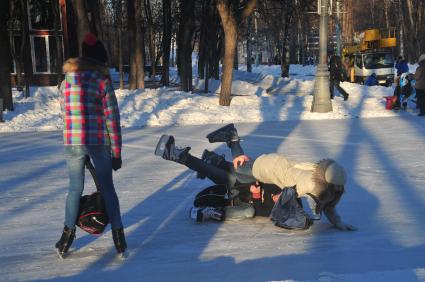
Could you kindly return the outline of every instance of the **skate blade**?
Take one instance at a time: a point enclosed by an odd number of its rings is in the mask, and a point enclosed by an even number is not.
[[[65,259],[68,255],[68,253],[63,253],[58,250],[60,249],[55,250],[57,251],[57,254],[60,259]]]
[[[129,253],[126,251],[122,252],[124,253],[119,253],[117,254],[117,258],[121,260],[125,260],[129,257]]]
[[[158,156],[163,157],[164,152],[167,144],[171,137],[171,136],[166,135],[162,135],[160,139],[157,144],[154,154]]]

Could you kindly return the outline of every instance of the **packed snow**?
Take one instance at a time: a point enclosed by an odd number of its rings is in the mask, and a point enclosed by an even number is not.
[[[279,66],[258,66],[249,74],[242,67],[234,73],[231,107],[218,106],[219,81],[209,81],[209,93],[203,93],[204,81],[194,78],[194,91],[187,93],[172,87],[132,91],[116,90],[123,130],[123,169],[113,173],[129,247],[127,260],[116,259],[110,231],[96,237],[79,230],[69,256],[65,260],[58,259],[54,247],[63,226],[64,204],[68,183],[61,136],[62,124],[59,93],[55,87],[33,88],[29,98],[24,98],[21,93],[14,92],[15,111],[3,113],[4,123],[0,123],[0,212],[2,216],[0,228],[0,281],[289,281],[425,281],[425,178],[422,170],[425,165],[425,121],[414,108],[398,112],[385,109],[385,97],[393,94],[394,88],[378,86],[369,87],[345,82],[340,85],[351,95],[346,102],[339,95],[332,100],[333,112],[322,114],[310,112],[314,83],[315,67],[291,65],[289,78],[279,78]],[[333,228],[324,217],[306,231],[290,231],[275,227],[268,218],[260,218],[238,221],[195,223],[187,216],[195,194],[212,183],[208,180],[197,179],[196,174],[179,164],[161,159],[152,153],[161,134],[175,135],[177,145],[191,146],[191,153],[199,157],[205,148],[230,156],[227,146],[219,143],[210,144],[205,137],[211,131],[231,121],[235,124],[243,140],[242,144],[247,154],[256,157],[263,153],[279,152],[299,161],[314,161],[327,157],[337,160],[347,169],[349,176],[346,192],[337,208],[344,221],[357,227],[359,231],[345,232]],[[86,194],[94,190],[94,184],[87,173]]]

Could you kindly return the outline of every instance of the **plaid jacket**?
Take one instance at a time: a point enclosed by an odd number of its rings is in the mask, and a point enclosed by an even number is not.
[[[79,58],[67,60],[62,68],[66,74],[65,79],[61,86],[63,95],[64,121],[64,125],[63,136],[65,145],[110,145],[112,150],[112,157],[121,157],[121,152],[122,142],[119,110],[114,90],[105,68],[94,64]]]

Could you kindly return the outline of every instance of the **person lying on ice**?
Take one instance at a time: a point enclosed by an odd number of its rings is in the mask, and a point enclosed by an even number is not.
[[[189,153],[190,147],[181,148],[175,147],[175,140],[173,136],[163,135],[158,143],[155,154],[169,160],[180,163],[197,172],[197,177],[201,179],[207,178],[214,182],[216,185],[204,189],[195,196],[194,206],[191,211],[191,217],[200,222],[210,219],[221,221],[225,219],[238,219],[251,218],[255,216],[261,216],[268,217],[273,209],[275,202],[283,190],[275,185],[265,185],[257,182],[241,184],[235,177],[235,171],[233,163],[225,160],[224,156],[215,153],[204,149],[201,159],[194,156]]]
[[[281,188],[282,192],[271,212],[271,219],[280,227],[291,229],[307,229],[312,223],[312,219],[318,220],[323,212],[330,222],[337,228],[341,230],[357,230],[354,226],[343,223],[335,208],[343,194],[346,181],[346,174],[344,168],[331,159],[322,160],[316,163],[298,163],[287,159],[281,154],[265,154],[254,160],[244,155],[236,129],[232,123],[206,135],[210,143],[219,142],[226,142],[232,152],[235,166],[227,178],[229,187],[233,187],[236,182],[245,184],[258,182],[275,185]],[[163,158],[173,160],[184,164],[190,168],[197,170],[186,159],[190,147],[179,149],[174,146],[174,137],[170,143],[164,144],[158,143],[157,149]],[[307,215],[299,203],[301,199],[309,205],[311,213]],[[166,154],[173,155],[171,158],[167,158]]]

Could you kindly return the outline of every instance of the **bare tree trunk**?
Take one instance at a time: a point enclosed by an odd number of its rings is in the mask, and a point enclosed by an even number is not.
[[[418,13],[417,26],[419,30],[417,33],[418,37],[418,41],[421,49],[420,48],[420,52],[421,54],[425,53],[425,36],[424,32],[422,32],[425,28],[425,3],[422,1],[421,0],[418,4],[417,15]]]
[[[20,0],[21,12],[22,19],[21,20],[21,48],[20,53],[21,59],[20,63],[22,64],[20,69],[24,71],[24,80],[25,88],[24,97],[26,98],[30,96],[30,79],[32,75],[32,64],[30,52],[29,36],[28,15],[27,4],[25,0]]]
[[[211,76],[211,69],[210,65],[212,64],[212,48],[207,48],[205,56],[206,56],[205,63],[205,72],[204,89],[204,93],[208,93],[209,91],[209,79]],[[209,37],[207,42],[211,42],[211,37]]]
[[[415,25],[413,13],[413,7],[412,0],[407,0],[403,1],[400,1],[401,10],[403,22],[405,29],[405,35],[407,39],[405,42],[406,51],[405,54],[409,62],[414,63],[419,55],[420,46],[419,46],[415,30]]]
[[[343,41],[347,43],[353,43],[353,36],[354,32],[353,23],[353,0],[346,0],[344,3],[344,10],[346,11],[343,15],[343,27],[342,29]]]
[[[288,45],[289,31],[289,27],[291,23],[292,13],[290,10],[290,5],[287,1],[286,7],[285,22],[285,24],[282,41],[282,46],[281,67],[281,77],[289,77],[289,65],[290,67],[288,60]]]
[[[137,71],[136,80],[137,81],[136,88],[139,89],[143,89],[145,88],[144,77],[144,59],[143,55],[142,48],[144,48],[144,44],[143,35],[142,31],[140,27],[141,23],[138,23],[136,29],[136,39],[135,44],[136,42],[135,54],[135,58]]]
[[[63,65],[62,58],[62,48],[61,39],[59,35],[58,26],[58,24],[60,20],[60,12],[59,2],[52,1],[51,3],[54,19],[54,36],[56,40],[56,53],[57,57],[56,66],[55,73],[56,71],[57,86],[59,87],[62,81],[62,63]]]
[[[306,20],[307,15],[304,10],[306,6],[307,8],[307,1],[300,1],[300,3],[299,7],[297,7],[298,11],[299,23],[299,39],[300,57],[299,59],[300,63],[304,65],[306,62],[306,48],[305,44],[306,40],[306,35],[307,27],[306,29],[307,23],[307,18]]]
[[[135,55],[137,75],[136,76],[137,82],[136,87],[139,89],[144,89],[145,87],[144,76],[145,78],[144,67],[145,64],[144,61],[143,51],[145,47],[144,42],[144,36],[142,22],[142,9],[140,0],[136,0],[136,28],[135,45],[136,43],[135,50]]]
[[[140,13],[141,9],[141,5],[140,0],[128,0],[128,6],[127,10],[128,14],[128,22],[130,54],[130,64],[129,87],[130,90],[139,89],[144,89],[144,62],[142,49],[144,48],[143,41],[143,35],[142,31]]]
[[[208,68],[209,66],[209,77],[213,77],[214,79],[218,80],[220,76],[220,60],[222,55],[222,51],[224,42],[224,34],[221,23],[221,19],[215,6],[211,4],[210,8],[210,12],[213,24],[212,37],[209,38],[209,44],[211,47],[209,50],[210,54]]]
[[[21,90],[24,86],[25,83],[23,73],[24,73],[25,49],[27,46],[27,42],[28,34],[27,32],[28,28],[27,23],[27,19],[25,15],[27,15],[26,5],[25,1],[21,0],[20,1],[12,2],[13,8],[12,6],[14,17],[20,16],[22,19],[20,22],[20,39],[19,46],[17,46],[12,33],[11,43],[12,45],[11,52],[14,62],[15,60],[16,74],[16,86],[18,90]]]
[[[208,38],[211,32],[211,19],[209,16],[209,6],[211,5],[210,0],[206,0],[202,2],[202,13],[200,25],[199,45],[198,64],[198,76],[201,80],[206,78],[205,71],[206,73],[207,55],[208,49],[212,47],[208,45]]]
[[[222,32],[220,21],[215,5],[212,0],[205,0],[203,2],[200,32],[199,47],[198,74],[199,78],[206,79],[205,84],[205,92],[208,92],[208,79],[212,77],[219,78],[219,62],[221,55],[221,44],[220,35]]]
[[[135,57],[135,50],[136,30],[135,23],[136,25],[135,15],[136,11],[135,10],[136,0],[128,0],[127,5],[127,10],[128,16],[127,14],[128,24],[128,43],[130,52],[129,65],[129,89],[132,90],[137,89],[137,69]]]
[[[234,70],[238,70],[239,62],[238,47],[237,43],[238,41],[237,36],[236,38],[235,54],[233,65]]]
[[[123,53],[122,38],[122,34],[121,34],[123,29],[120,26],[118,34],[118,56],[119,74],[119,87],[122,91],[124,88],[124,80],[123,61]]]
[[[225,35],[224,51],[223,66],[220,97],[219,100],[219,104],[223,106],[230,106],[231,98],[231,92],[233,73],[233,65],[235,53],[237,34],[236,21],[225,1],[217,1],[217,8],[222,22]]]
[[[252,72],[252,60],[251,62],[252,54],[251,38],[252,36],[252,17],[251,15],[248,19],[247,24],[247,29],[246,48],[247,56],[246,60],[247,68],[247,72]]]
[[[123,59],[123,40],[122,35],[124,31],[123,24],[123,19],[124,15],[123,10],[123,0],[119,0],[114,2],[114,9],[115,17],[114,21],[115,23],[115,27],[118,31],[118,56],[119,78],[119,87],[121,90],[124,89],[124,80]]]
[[[144,2],[145,14],[147,21],[147,28],[149,47],[149,55],[151,67],[151,70],[149,74],[149,77],[153,77],[154,80],[156,73],[155,53],[155,49],[154,38],[155,38],[153,28],[154,23],[153,22],[150,0],[145,0]]]
[[[161,82],[163,85],[168,86],[169,84],[169,76],[170,54],[170,50],[172,33],[171,20],[171,0],[163,0],[163,21],[164,27],[162,44],[163,54],[163,71],[162,75]]]
[[[248,2],[240,14],[234,15],[228,5],[227,1],[223,0],[218,0],[216,5],[220,16],[225,35],[223,66],[223,71],[221,85],[221,89],[219,101],[219,104],[223,106],[230,106],[231,98],[231,92],[233,73],[234,59],[235,59],[237,43],[237,27],[238,23],[251,14],[255,8],[257,2],[256,0],[252,0]]]
[[[384,4],[384,11],[385,19],[386,29],[388,30],[390,29],[389,16],[389,0],[383,0]]]
[[[220,78],[220,63],[222,51],[224,43],[224,36],[222,31],[219,36],[220,36],[215,43],[215,48],[212,52],[210,67],[210,77],[212,77],[217,80]]]
[[[74,12],[77,18],[77,30],[79,46],[79,52],[81,56],[81,48],[84,37],[86,33],[90,32],[90,25],[86,8],[84,0],[72,0],[72,1]]]
[[[195,26],[194,21],[194,5],[193,1],[188,1],[182,0],[181,5],[181,11],[179,27],[178,42],[178,67],[180,76],[181,84],[181,90],[186,92],[192,90],[192,64],[191,60],[192,48],[192,40]]]
[[[0,1],[0,54],[3,54],[0,57],[0,115],[0,122],[3,121],[2,116],[3,110],[13,110],[13,103],[11,87],[11,71],[10,67],[12,63],[10,48],[9,34],[7,28],[7,22],[9,18],[10,14],[10,5],[9,1]]]
[[[172,36],[171,45],[171,66],[174,67],[175,65],[175,51],[176,53],[175,45],[175,41],[173,37]]]
[[[87,10],[91,13],[92,17],[91,22],[89,22],[90,28],[90,30],[94,32],[98,38],[106,44],[107,44],[105,35],[104,30],[102,25],[101,14],[100,15],[102,5],[100,5],[99,0],[88,0],[90,1],[86,1],[87,7],[86,6]]]

